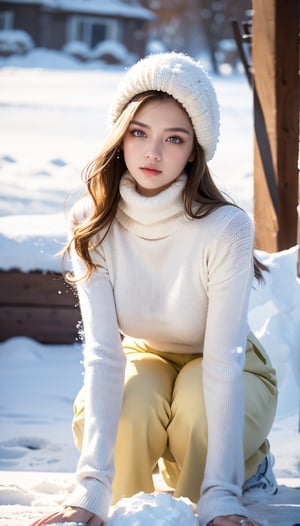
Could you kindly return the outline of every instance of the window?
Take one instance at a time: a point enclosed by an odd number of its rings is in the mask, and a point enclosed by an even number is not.
[[[99,19],[92,17],[74,16],[70,18],[68,29],[68,41],[78,40],[86,43],[90,48],[94,48],[98,43],[107,40],[118,40],[119,34],[119,26],[116,20],[110,19]]]
[[[6,30],[13,29],[13,22],[14,20],[13,11],[4,11],[0,12],[0,30]]]

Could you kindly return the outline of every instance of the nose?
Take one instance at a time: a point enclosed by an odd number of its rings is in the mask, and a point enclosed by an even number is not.
[[[145,155],[146,159],[158,161],[161,160],[161,155],[158,150],[157,148],[153,148],[149,150],[148,150]]]

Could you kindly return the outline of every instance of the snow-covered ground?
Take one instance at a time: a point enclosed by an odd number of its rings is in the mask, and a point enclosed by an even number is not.
[[[96,64],[85,67],[62,55],[38,50],[23,58],[0,61],[0,269],[19,268],[26,272],[33,269],[60,270],[60,261],[54,255],[65,238],[64,208],[67,197],[80,189],[80,171],[98,150],[107,130],[107,111],[112,93],[123,71],[119,68],[98,69]],[[30,521],[62,501],[74,485],[74,472],[78,458],[71,434],[72,402],[82,382],[81,346],[78,341],[71,345],[43,345],[31,339],[19,337],[0,343],[0,526],[28,526]],[[264,344],[277,370],[280,390],[277,415],[269,437],[275,460],[275,473],[281,483],[276,497],[254,494],[248,495],[246,503],[255,517],[266,525],[290,526],[300,521],[300,435],[298,431],[300,392],[300,283],[296,276],[297,246],[276,254],[260,253],[261,258],[269,264],[271,272],[266,277],[266,285],[252,291],[249,318],[251,327]],[[229,193],[252,215],[253,194],[252,181],[252,96],[243,74],[214,79],[222,114],[221,141],[215,158],[210,165],[221,188]],[[180,509],[190,512],[190,504],[171,501],[174,510],[178,506],[177,523],[168,510],[171,502],[157,496],[150,502],[148,497],[141,496],[124,504],[122,513],[116,514],[112,526],[180,525]],[[156,487],[163,490],[162,481],[155,474]],[[152,513],[153,506],[158,506],[158,516]]]

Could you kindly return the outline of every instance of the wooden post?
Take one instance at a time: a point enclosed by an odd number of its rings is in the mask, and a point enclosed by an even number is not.
[[[297,263],[297,275],[299,279],[300,277],[300,200],[299,198],[299,203],[297,208],[298,214],[298,223],[297,242],[298,246]]]
[[[254,92],[261,107],[262,113],[257,112],[257,103],[254,97],[254,126],[255,130],[254,151],[254,204],[255,242],[256,248],[270,252],[275,252],[289,248],[297,243],[298,168],[299,120],[299,79],[298,75],[299,61],[299,0],[253,0],[252,53],[252,60],[255,88]],[[262,152],[266,152],[266,145],[262,144],[260,129],[262,119],[264,121],[273,172],[267,179],[263,165]],[[273,200],[270,192],[270,180],[273,185]]]

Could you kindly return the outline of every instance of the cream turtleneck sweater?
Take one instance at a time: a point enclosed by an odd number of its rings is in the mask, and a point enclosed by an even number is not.
[[[239,501],[244,472],[243,443],[243,392],[242,375],[248,329],[247,316],[249,295],[253,279],[253,225],[246,213],[231,205],[223,206],[202,219],[190,219],[185,214],[182,195],[187,176],[182,175],[169,187],[154,197],[144,197],[136,192],[134,179],[127,173],[121,178],[120,189],[121,198],[117,214],[108,234],[92,255],[93,260],[100,265],[87,282],[77,284],[85,336],[84,356],[86,399],[86,426],[83,447],[77,470],[78,485],[65,504],[85,508],[105,519],[111,502],[114,445],[122,401],[125,360],[120,338],[120,333],[142,340],[153,348],[164,352],[203,353],[204,392],[206,405],[209,441],[205,475],[198,507],[200,526],[205,525],[216,515],[246,514]],[[77,255],[73,253],[72,258],[75,275],[82,276],[84,267]],[[78,222],[85,216],[86,204],[74,213]]]

